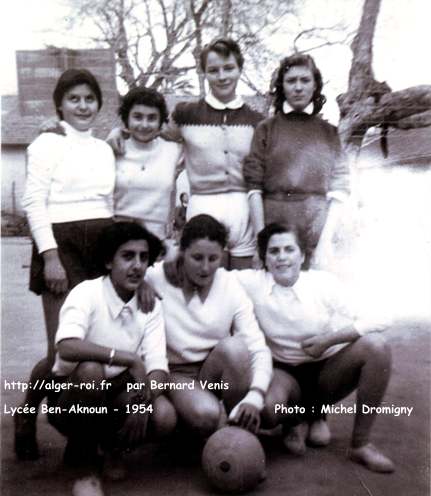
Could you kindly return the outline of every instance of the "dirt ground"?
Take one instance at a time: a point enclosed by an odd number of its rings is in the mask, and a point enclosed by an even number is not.
[[[267,455],[267,480],[250,494],[270,496],[280,495],[295,496],[388,496],[423,496],[429,494],[430,440],[430,335],[431,321],[409,319],[409,322],[398,321],[387,334],[393,349],[393,374],[385,399],[385,405],[414,407],[411,416],[379,415],[374,430],[374,443],[396,462],[397,471],[389,475],[375,474],[345,459],[353,418],[349,415],[330,415],[329,421],[333,436],[330,446],[324,449],[309,449],[303,459],[297,459],[283,452],[279,442],[273,439],[263,440]],[[5,381],[26,381],[32,365],[44,354],[45,342],[40,300],[26,290],[30,244],[24,237],[3,239],[2,260],[2,389],[2,436],[1,495],[6,496],[57,496],[70,493],[74,473],[66,471],[61,463],[64,440],[47,422],[46,417],[41,416],[38,423],[38,433],[42,456],[37,462],[17,462],[13,452],[13,418],[3,408],[18,405],[22,397],[20,391],[7,389]],[[126,482],[106,484],[106,494],[112,496],[128,495],[132,496],[177,494],[194,496],[216,494],[208,485],[200,467],[198,452],[191,452],[188,446],[178,444],[172,447],[150,446],[129,457],[130,474]],[[352,404],[354,397],[350,397],[346,403]]]

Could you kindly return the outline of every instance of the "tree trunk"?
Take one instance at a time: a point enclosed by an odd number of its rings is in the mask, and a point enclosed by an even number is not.
[[[372,68],[373,40],[381,0],[365,0],[359,28],[351,46],[353,54],[349,78],[348,91],[337,98],[340,111],[339,134],[344,147],[349,152],[357,157],[364,137],[369,127],[378,126],[385,130],[391,126],[400,128],[417,127],[430,125],[431,117],[431,85],[423,85],[406,89],[401,91],[393,92],[385,82],[379,82],[375,80]]]

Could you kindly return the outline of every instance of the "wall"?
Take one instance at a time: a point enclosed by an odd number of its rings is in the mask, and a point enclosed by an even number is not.
[[[2,145],[1,170],[1,212],[14,213],[23,215],[23,211],[21,205],[21,201],[24,191],[26,167],[26,157],[25,153],[26,147],[21,145]],[[15,195],[15,204],[13,199]]]

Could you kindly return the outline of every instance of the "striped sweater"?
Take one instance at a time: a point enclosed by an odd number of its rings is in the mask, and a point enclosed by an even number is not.
[[[184,141],[186,166],[192,194],[212,194],[246,190],[242,172],[242,161],[249,152],[255,127],[263,118],[261,114],[253,110],[245,104],[237,109],[215,109],[203,99],[196,102],[184,102],[177,105],[172,115],[170,130]]]

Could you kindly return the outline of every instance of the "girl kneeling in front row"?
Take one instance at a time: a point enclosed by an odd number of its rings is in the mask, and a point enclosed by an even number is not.
[[[204,436],[210,435],[221,423],[223,409],[220,404],[221,399],[232,422],[252,431],[257,431],[266,392],[272,376],[272,364],[270,352],[254,315],[252,303],[232,273],[221,268],[223,252],[227,244],[227,232],[225,227],[211,216],[200,214],[186,223],[181,237],[179,254],[176,260],[159,264],[147,271],[146,280],[162,298],[162,303],[166,325],[167,349],[171,380],[179,386],[171,388],[169,395],[181,420],[193,430]],[[209,389],[213,386],[221,389]]]
[[[357,389],[356,412],[349,458],[376,472],[391,472],[395,469],[392,461],[382,454],[369,440],[376,413],[364,414],[361,406],[378,407],[382,401],[390,376],[391,358],[390,349],[381,335],[371,331],[380,330],[368,322],[354,318],[343,301],[343,293],[337,281],[331,274],[314,270],[300,272],[305,258],[305,244],[298,230],[281,224],[267,225],[258,235],[259,254],[265,269],[257,271],[250,270],[236,271],[236,275],[253,302],[257,318],[272,352],[274,363],[274,376],[268,391],[262,416],[264,423],[272,427],[280,423],[284,425],[284,443],[288,451],[301,456],[306,450],[305,441],[313,445],[323,446],[330,442],[330,433],[324,417],[323,405],[332,405]],[[306,409],[305,415],[299,415],[293,427],[287,423],[293,417],[286,414],[286,408],[297,405]]]
[[[146,315],[139,310],[135,293],[145,274],[148,265],[153,263],[161,251],[160,240],[138,224],[127,222],[119,222],[105,229],[100,238],[100,261],[104,266],[105,276],[82,282],[70,292],[60,312],[60,322],[56,337],[58,351],[53,369],[57,381],[74,387],[68,387],[49,397],[49,406],[61,406],[61,412],[48,415],[49,420],[68,440],[64,458],[69,464],[78,465],[86,472],[93,472],[99,448],[105,453],[104,475],[111,478],[119,478],[125,473],[121,461],[121,453],[142,443],[148,435],[157,437],[171,433],[176,423],[176,413],[170,401],[162,395],[163,387],[143,388],[138,394],[135,386],[150,383],[160,385],[168,380],[164,324],[160,302],[156,304],[154,310]],[[74,495],[103,495],[99,480],[93,476],[80,479],[75,483]]]

